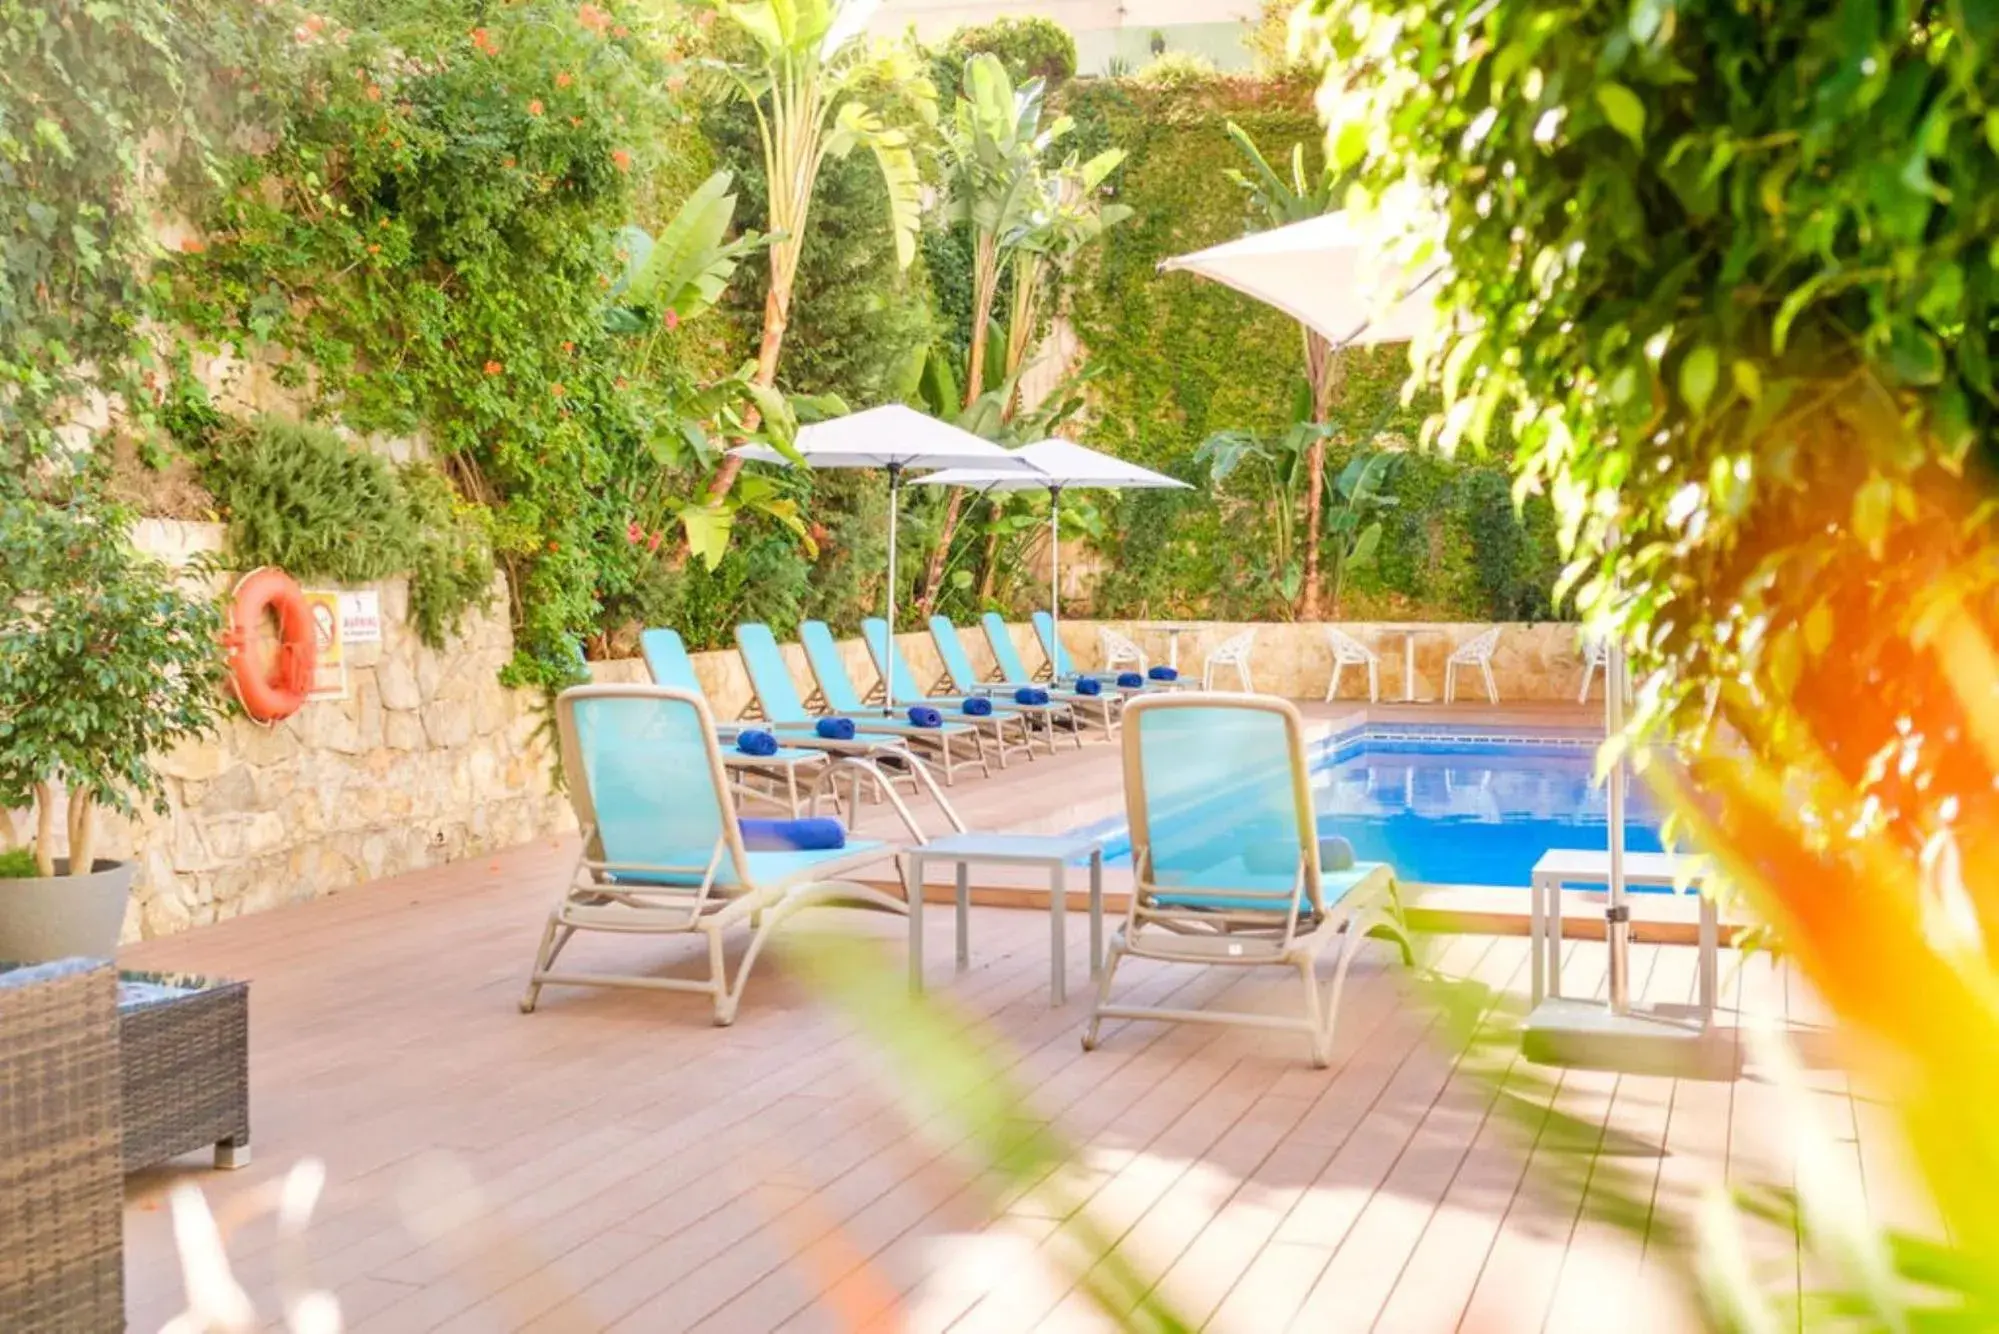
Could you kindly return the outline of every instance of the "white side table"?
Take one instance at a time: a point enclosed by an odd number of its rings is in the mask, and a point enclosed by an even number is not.
[[[1066,1001],[1066,875],[1069,862],[1087,857],[1089,865],[1090,975],[1098,975],[1102,964],[1102,903],[1103,857],[1101,843],[1093,838],[968,832],[949,835],[909,849],[904,858],[909,916],[909,956],[912,992],[923,990],[923,889],[925,864],[940,861],[956,865],[956,964],[962,970],[969,965],[969,866],[976,863],[1045,867],[1049,874],[1051,898],[1051,1004],[1058,1006]]]
[[[1387,626],[1378,633],[1402,636],[1405,640],[1404,694],[1402,702],[1432,702],[1427,700],[1419,700],[1415,692],[1415,671],[1416,643],[1419,637],[1429,635],[1448,638],[1448,633],[1444,629],[1420,626]]]
[[[1200,622],[1167,622],[1145,622],[1147,630],[1163,634],[1167,637],[1167,665],[1177,671],[1177,647],[1179,638],[1182,634],[1198,632],[1206,627]]]
[[[1609,851],[1551,849],[1538,860],[1532,872],[1530,911],[1531,1003],[1537,1006],[1548,997],[1561,997],[1562,889],[1567,886],[1607,887],[1609,879]],[[1624,854],[1625,885],[1675,890],[1683,878],[1699,899],[1697,976],[1700,1016],[1704,1026],[1712,1023],[1718,992],[1718,913],[1713,899],[1698,892],[1706,865],[1700,858],[1682,859],[1668,853],[1628,853]]]

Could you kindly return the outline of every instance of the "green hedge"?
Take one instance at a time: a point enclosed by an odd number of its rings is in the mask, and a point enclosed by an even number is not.
[[[1086,152],[1116,144],[1129,154],[1113,188],[1134,215],[1082,258],[1067,285],[1068,312],[1094,368],[1087,442],[1195,483],[1193,493],[1140,493],[1102,502],[1110,519],[1096,609],[1107,615],[1171,614],[1269,618],[1289,614],[1259,540],[1262,520],[1249,495],[1214,494],[1193,454],[1208,435],[1228,427],[1277,431],[1286,421],[1303,357],[1296,322],[1217,283],[1156,270],[1160,260],[1242,235],[1248,222],[1243,195],[1224,173],[1242,162],[1224,127],[1238,123],[1273,163],[1287,161],[1296,143],[1316,162],[1321,135],[1308,83],[1219,77],[1165,88],[1102,80],[1069,84],[1062,98]],[[1378,564],[1350,575],[1341,615],[1534,618],[1547,616],[1557,563],[1551,523],[1542,505],[1516,516],[1506,468],[1489,459],[1454,462],[1412,449],[1432,403],[1400,399],[1408,364],[1401,348],[1348,351],[1337,409],[1332,473],[1356,449],[1384,443],[1409,450],[1389,489],[1399,502],[1386,516]]]

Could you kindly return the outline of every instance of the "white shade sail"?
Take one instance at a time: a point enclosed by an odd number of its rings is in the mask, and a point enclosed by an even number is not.
[[[1160,263],[1160,271],[1186,271],[1215,280],[1287,313],[1338,346],[1408,342],[1429,328],[1436,320],[1430,287],[1444,266],[1441,261],[1413,268],[1369,227],[1360,226],[1342,211],[1254,234]]]
[[[960,428],[899,404],[891,404],[805,426],[798,432],[794,447],[811,468],[931,469],[969,467],[1001,472],[1034,473],[1032,465],[1012,452]],[[769,445],[744,445],[731,452],[753,460],[786,465],[791,460]]]
[[[1012,450],[1012,457],[1030,463],[1035,472],[993,470],[983,467],[950,469],[914,479],[915,484],[960,486],[983,491],[1014,491],[1051,488],[1138,489],[1188,488],[1187,483],[1067,440],[1051,438]]]

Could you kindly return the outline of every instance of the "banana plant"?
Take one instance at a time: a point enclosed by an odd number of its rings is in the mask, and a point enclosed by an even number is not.
[[[679,492],[690,471],[707,472],[722,457],[717,440],[743,439],[767,443],[795,458],[794,439],[800,423],[845,413],[847,407],[835,396],[790,396],[757,381],[755,362],[713,381],[695,381],[678,357],[656,355],[663,338],[714,308],[744,258],[773,240],[752,230],[732,239],[729,234],[738,200],[730,172],[715,172],[695,190],[656,237],[637,226],[624,227],[617,239],[625,267],[610,287],[604,327],[632,341],[626,381],[640,400],[634,416],[642,425],[644,450],[628,473],[611,480],[627,493],[630,512],[627,537],[656,547],[655,534],[677,526],[687,552],[712,570],[725,555],[739,516],[748,512],[774,520],[797,535],[808,554],[816,554],[796,501],[769,477],[748,477],[728,495],[717,497],[698,487],[695,499]]]
[[[886,184],[890,225],[899,262],[906,267],[914,258],[920,221],[922,185],[908,124],[896,122],[905,115],[926,126],[936,122],[936,93],[915,53],[905,46],[873,47],[866,39],[866,26],[879,0],[753,0],[718,5],[718,13],[748,38],[752,54],[746,60],[706,62],[754,110],[769,195],[770,277],[753,380],[766,388],[775,383],[800,256],[808,231],[813,198],[823,163],[862,150],[872,153]],[[723,459],[710,485],[711,498],[726,498],[739,473],[740,458]],[[897,120],[886,111],[888,90],[896,97]]]
[[[1045,183],[1036,207],[1012,242],[1010,261],[1012,287],[1004,367],[1010,377],[1020,372],[1042,317],[1046,282],[1051,273],[1066,273],[1081,250],[1101,239],[1105,231],[1130,217],[1134,211],[1127,205],[1103,201],[1103,184],[1127,156],[1123,149],[1109,149],[1082,162],[1073,154]]]
[[[1248,170],[1226,169],[1226,175],[1247,197],[1253,230],[1272,229],[1336,211],[1341,194],[1342,179],[1330,165],[1308,170],[1304,144],[1293,144],[1288,177],[1275,170],[1246,132],[1230,121],[1225,130],[1243,156]],[[1317,457],[1304,469],[1308,482],[1304,496],[1303,545],[1296,612],[1302,619],[1316,619],[1320,613],[1320,534],[1323,505],[1323,435],[1314,446]],[[1309,390],[1312,422],[1327,421],[1339,383],[1339,362],[1330,343],[1302,323],[1305,380]]]

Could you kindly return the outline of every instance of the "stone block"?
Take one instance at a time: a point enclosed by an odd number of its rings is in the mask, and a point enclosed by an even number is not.
[[[470,741],[474,733],[474,705],[470,700],[438,698],[425,705],[422,715],[426,734],[432,746],[445,748],[461,746]]]
[[[375,680],[382,708],[393,711],[414,710],[422,704],[423,695],[408,653],[385,654],[378,662],[375,671]]]
[[[227,735],[213,738],[202,738],[184,742],[156,762],[158,770],[167,777],[191,781],[204,782],[214,778],[232,760],[226,748]]]
[[[197,801],[191,791],[187,795],[195,811],[203,818],[248,813],[259,806],[258,771],[244,763],[236,763],[218,775],[213,782],[206,784]]]

